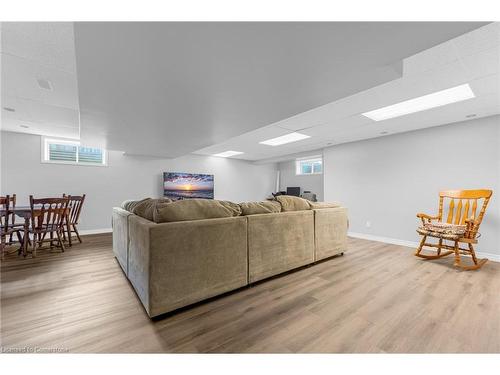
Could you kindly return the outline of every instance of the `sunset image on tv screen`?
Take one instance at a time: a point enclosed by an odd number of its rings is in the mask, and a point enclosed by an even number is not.
[[[164,179],[163,183],[164,193],[164,197],[166,197],[174,200],[190,198],[214,199],[214,176],[206,174],[196,174],[172,172],[164,172]]]

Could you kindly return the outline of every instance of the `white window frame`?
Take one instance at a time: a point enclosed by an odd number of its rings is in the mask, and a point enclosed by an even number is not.
[[[317,156],[312,156],[304,158],[300,158],[295,160],[296,174],[298,176],[302,176],[319,175],[323,174],[323,157],[320,155],[315,155]],[[321,162],[321,172],[313,172],[313,167],[311,167],[311,173],[302,173],[302,168],[301,168],[303,163],[309,163],[313,164],[315,162],[319,162],[317,161]]]
[[[41,162],[49,164],[59,164],[72,165],[83,166],[104,167],[108,166],[107,154],[106,150],[99,147],[94,147],[102,149],[103,155],[103,163],[82,163],[78,161],[78,149],[76,155],[76,161],[69,161],[49,160],[49,149],[48,145],[51,143],[70,145],[73,145],[77,147],[82,146],[80,141],[72,139],[68,139],[52,137],[41,136]]]

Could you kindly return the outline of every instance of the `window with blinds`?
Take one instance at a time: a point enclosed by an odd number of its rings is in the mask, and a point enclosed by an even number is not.
[[[102,164],[104,160],[103,157],[103,150],[98,148],[83,147],[79,146],[78,149],[77,158],[78,156],[78,162],[83,163],[87,163]]]
[[[93,165],[102,166],[106,165],[106,154],[104,149],[92,147],[82,146],[76,141],[71,141],[59,139],[55,139],[43,138],[43,152],[42,161],[50,163],[75,164],[80,165]]]
[[[296,175],[305,175],[322,174],[323,168],[322,157],[312,157],[314,158],[300,159],[296,159]]]

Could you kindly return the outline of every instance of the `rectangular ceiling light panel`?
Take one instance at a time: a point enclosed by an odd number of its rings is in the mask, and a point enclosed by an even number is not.
[[[475,97],[468,83],[455,87],[405,101],[375,110],[363,113],[362,115],[376,121],[380,121],[398,117],[454,103],[473,98]]]
[[[286,135],[274,138],[259,142],[261,144],[263,144],[273,146],[277,146],[302,140],[305,139],[310,138],[310,136],[303,134],[295,132],[287,134]]]
[[[243,152],[235,151],[224,151],[226,152],[217,153],[219,154],[215,154],[212,156],[223,157],[229,157],[237,155],[243,154]]]

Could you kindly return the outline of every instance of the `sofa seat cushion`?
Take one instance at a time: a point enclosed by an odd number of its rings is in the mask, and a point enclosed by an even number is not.
[[[241,209],[239,205],[235,203],[227,201],[212,200],[206,199],[187,199],[163,204],[159,204],[154,211],[153,220],[157,223],[185,221],[217,218],[232,217],[241,215]]]
[[[151,199],[153,198],[146,198],[142,200],[137,202],[135,204],[129,203],[129,207],[132,206],[131,211],[133,213],[148,220],[153,221],[154,218],[153,215],[157,205],[161,205],[172,202],[172,200],[167,198]]]
[[[276,196],[276,200],[281,204],[282,211],[286,212],[291,211],[295,211],[310,210],[311,208],[308,200],[298,197],[286,195],[279,195],[281,196]]]
[[[309,201],[310,208],[313,209],[319,209],[332,208],[336,208],[341,207],[341,204],[337,202],[315,202]]]
[[[257,214],[276,213],[281,212],[281,204],[276,201],[263,201],[259,202],[244,202],[239,204],[240,207],[244,216]]]

